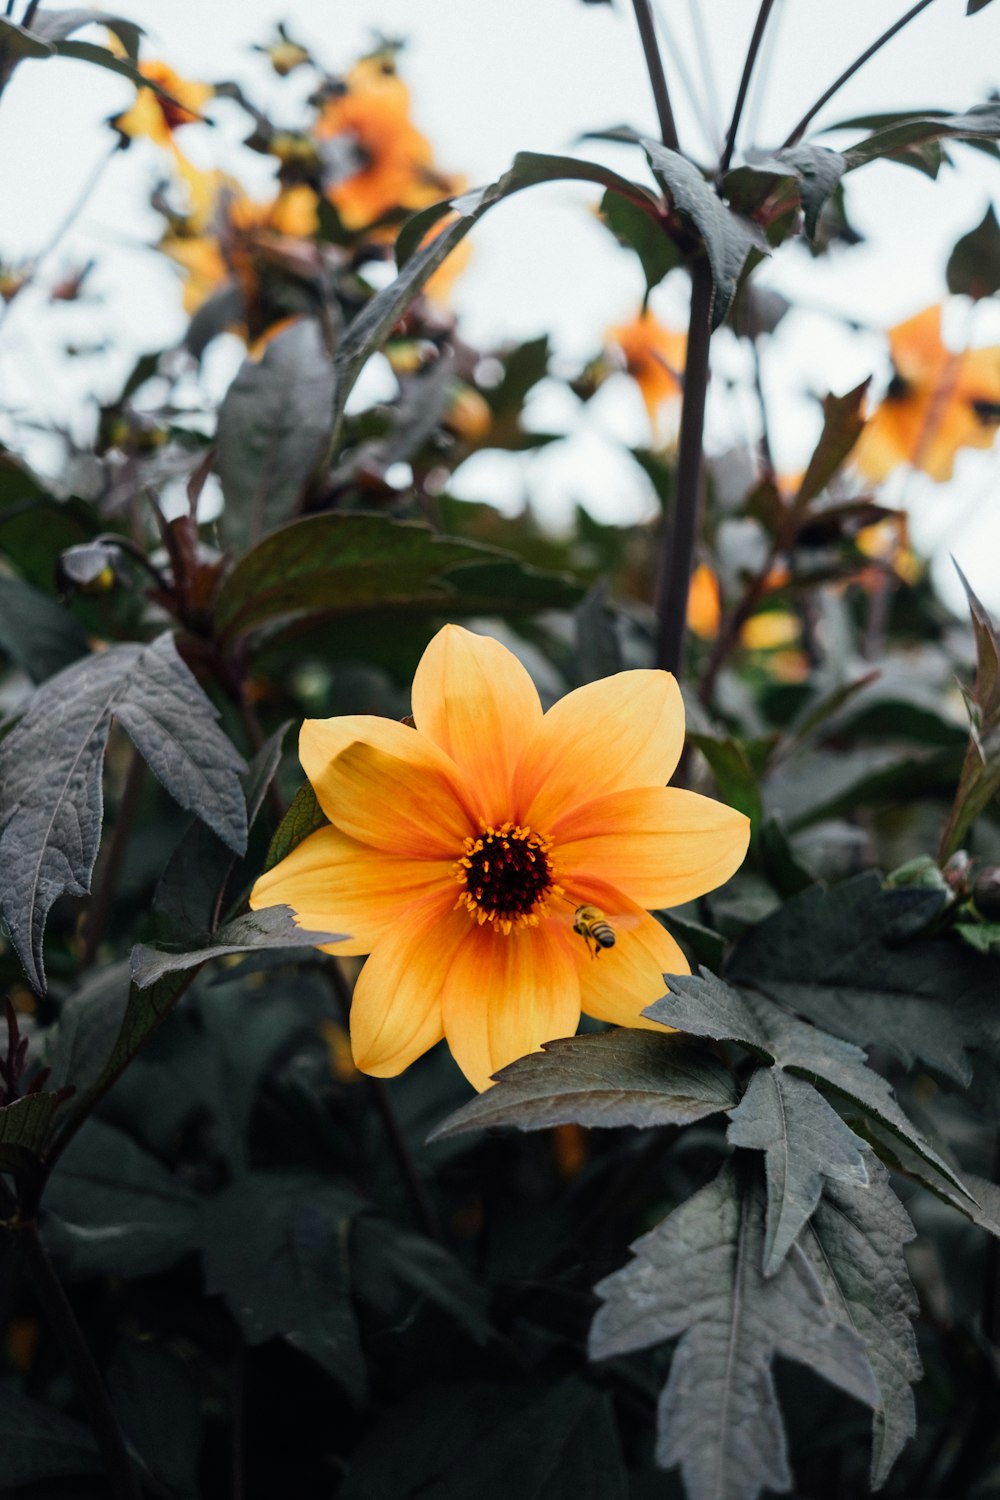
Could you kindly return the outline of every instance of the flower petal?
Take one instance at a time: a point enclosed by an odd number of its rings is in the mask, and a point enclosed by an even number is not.
[[[465,799],[455,767],[434,743],[409,727],[389,720],[361,715],[304,722],[300,738],[299,756],[322,808],[335,825],[358,840],[396,854],[431,858],[458,857],[464,838],[479,825],[476,815]]]
[[[615,945],[594,955],[577,956],[580,978],[582,1011],[591,1017],[623,1026],[661,1031],[668,1028],[641,1015],[642,1010],[665,994],[664,973],[689,973],[689,964],[676,942],[653,917],[603,880],[591,880],[574,885],[574,898],[597,905],[615,931]]]
[[[637,786],[662,787],[676,768],[684,740],[684,709],[677,683],[671,674],[652,670],[627,671],[576,689],[550,708],[523,753],[514,778],[514,816],[545,833],[556,819],[581,803],[611,792]]]
[[[481,1091],[490,1085],[491,1075],[517,1058],[540,1048],[546,1041],[575,1034],[580,1014],[580,985],[574,960],[555,926],[544,921],[538,928],[521,929],[507,936],[475,926],[458,950],[444,986],[442,1005],[445,1033],[456,1061],[473,1086]]]
[[[351,934],[348,941],[329,946],[329,951],[343,956],[369,953],[383,935],[408,921],[408,909],[433,889],[448,892],[453,906],[457,889],[451,875],[452,861],[401,859],[353,840],[330,826],[308,836],[289,855],[257,880],[249,897],[252,910],[284,903],[292,908],[301,927]]]
[[[420,900],[407,914],[407,919],[383,936],[365,963],[355,987],[350,1016],[351,1045],[355,1062],[360,1070],[381,1077],[396,1076],[442,1038],[441,992],[444,979],[459,947],[468,940],[470,924],[466,912],[456,912],[450,893],[435,893]]]
[[[579,806],[552,825],[555,859],[561,882],[598,875],[646,909],[679,905],[723,884],[740,867],[748,847],[750,828],[748,817],[723,803],[679,788],[649,787],[610,793]]]
[[[541,705],[533,681],[513,653],[497,641],[450,624],[441,629],[427,647],[415,673],[412,691],[413,714],[417,727],[455,762],[470,788],[481,798],[480,813],[488,823],[500,823],[510,816],[510,787],[517,759],[526,742],[542,720]]]

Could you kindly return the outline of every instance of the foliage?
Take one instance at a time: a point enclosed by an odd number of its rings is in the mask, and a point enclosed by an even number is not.
[[[23,67],[43,98],[57,57],[119,75],[138,91],[109,134],[109,166],[143,136],[157,160],[158,253],[179,268],[188,323],[178,348],[142,351],[84,440],[5,412],[0,464],[0,962],[7,1032],[0,1042],[0,1495],[369,1497],[753,1500],[763,1494],[985,1497],[1000,1475],[1000,1203],[995,1132],[1000,1088],[1000,643],[990,614],[966,582],[971,629],[945,611],[880,480],[901,462],[934,483],[1000,425],[998,351],[947,347],[936,308],[890,330],[891,380],[818,393],[817,442],[796,480],[776,470],[766,369],[797,306],[777,288],[787,256],[850,255],[852,182],[873,161],[935,175],[969,146],[996,164],[1000,103],[860,116],[808,135],[816,110],[765,150],[743,150],[739,105],[723,159],[707,170],[676,139],[648,44],[663,139],[624,126],[593,134],[584,155],[524,150],[486,187],[441,170],[412,118],[398,43],[379,37],[365,59],[317,59],[283,27],[256,50],[281,80],[273,118],[241,83],[194,83],[146,56],[141,30],[125,17],[31,2],[0,17],[0,94]],[[749,857],[730,882],[657,917],[693,971],[663,975],[661,996],[626,1028],[593,1021],[504,1067],[475,1098],[443,1045],[388,1080],[357,1071],[349,1037],[357,942],[280,906],[249,910],[253,885],[308,841],[346,837],[297,761],[288,727],[324,718],[411,723],[410,681],[428,641],[446,621],[504,641],[551,700],[629,669],[676,668],[689,730],[675,785],[720,798],[751,820]],[[572,371],[546,330],[521,343],[474,349],[446,299],[476,226],[514,194],[582,184],[647,294],[638,315]],[[561,533],[530,507],[515,518],[456,496],[458,470],[474,455],[529,455],[559,442],[532,411],[546,381],[586,403],[616,374],[645,398],[652,444],[630,451],[656,520],[610,525],[581,510]],[[722,325],[744,345],[762,430],[706,457],[699,414]],[[266,202],[187,158],[185,140],[218,102],[248,123],[247,149],[269,158],[276,178]],[[946,287],[977,304],[997,296],[998,225],[994,210],[956,230]],[[0,328],[42,286],[56,302],[81,291],[49,284],[45,250],[23,268],[0,264]],[[688,337],[655,321],[656,294],[692,281]],[[209,348],[226,332],[247,346],[224,391],[213,390]],[[587,961],[604,980],[635,915],[607,913],[619,936]],[[666,619],[679,600],[689,627],[673,658]],[[393,375],[391,395],[368,396],[373,356]],[[423,918],[402,892],[394,919],[403,931]],[[684,394],[678,446],[661,431]]]

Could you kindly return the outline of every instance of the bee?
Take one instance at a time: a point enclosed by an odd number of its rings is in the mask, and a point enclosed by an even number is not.
[[[573,930],[582,937],[592,957],[598,957],[601,949],[608,949],[615,945],[615,933],[602,910],[593,904],[582,904],[575,909]]]

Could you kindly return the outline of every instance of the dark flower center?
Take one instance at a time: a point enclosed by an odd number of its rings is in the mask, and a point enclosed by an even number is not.
[[[488,826],[476,837],[467,837],[461,856],[455,866],[456,879],[465,887],[458,900],[481,925],[489,921],[506,934],[517,926],[536,925],[546,906],[545,897],[562,893],[554,881],[548,856],[552,841],[510,821],[497,827]]]

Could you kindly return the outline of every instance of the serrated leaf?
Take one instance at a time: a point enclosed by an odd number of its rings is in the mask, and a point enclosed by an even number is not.
[[[686,1124],[734,1106],[737,1099],[733,1077],[716,1057],[682,1038],[627,1028],[547,1042],[542,1052],[528,1055],[500,1070],[495,1085],[454,1113],[432,1131],[429,1141],[498,1125],[533,1130],[574,1122],[590,1127],[653,1127],[665,1124]]]
[[[273,906],[254,912],[248,912],[219,928],[208,945],[191,951],[173,952],[138,944],[132,952],[132,979],[138,989],[147,989],[168,975],[196,968],[214,959],[272,948],[307,948],[343,940],[347,934],[308,931],[297,926],[291,908],[284,906]]]
[[[333,367],[318,320],[304,317],[295,320],[269,340],[261,357],[247,357],[222,400],[218,415],[216,466],[225,499],[224,533],[230,546],[241,553],[296,514],[308,483],[325,455],[331,425],[334,384]]]
[[[994,140],[1000,136],[1000,103],[990,102],[975,106],[968,111],[954,114],[918,114],[893,118],[892,122],[879,127],[867,139],[846,150],[847,171],[852,171],[874,159],[889,157],[945,139]]]
[[[353,1192],[316,1173],[262,1169],[241,1177],[205,1204],[204,1262],[207,1292],[223,1296],[249,1343],[257,1344],[280,1335],[327,1370],[350,1395],[360,1398],[365,1388],[365,1369],[350,1291],[349,1240],[352,1222],[365,1205]]]
[[[989,297],[1000,291],[1000,229],[994,209],[991,204],[979,225],[956,242],[949,257],[946,268],[947,289],[954,294],[966,295],[976,300]]]
[[[610,1397],[572,1376],[542,1384],[489,1382],[467,1378],[451,1385],[429,1384],[391,1405],[353,1452],[339,1500],[412,1500],[418,1493],[421,1500],[507,1500],[516,1493],[520,1500],[627,1500],[628,1486]]]
[[[143,28],[135,23],[111,12],[81,8],[56,9],[36,9],[31,22],[31,32],[51,43],[63,41],[85,26],[97,24],[116,35],[133,62],[137,62]]]
[[[815,886],[788,901],[748,932],[737,944],[725,971],[731,981],[752,986],[832,1032],[860,1045],[888,1047],[909,1067],[918,1057],[960,1083],[967,1083],[972,1072],[967,1049],[983,1042],[982,1015],[988,1006],[989,979],[971,954],[967,956],[946,938],[923,938],[922,933],[943,908],[947,897],[938,889],[909,888],[883,889],[877,873],[866,872],[827,891]],[[964,992],[956,1005],[942,1006],[941,995],[954,992],[961,973]]]
[[[114,716],[166,789],[182,807],[197,814],[238,854],[246,847],[246,809],[238,777],[245,764],[216,722],[217,713],[178,654],[170,633],[147,645],[116,645],[64,670],[36,690],[20,723],[0,745],[0,867],[9,872],[0,899],[14,945],[34,988],[43,991],[42,939],[49,909],[61,894],[86,895],[97,853],[103,810],[101,767],[111,721]]]
[[[810,502],[826,488],[854,446],[864,425],[864,401],[870,382],[870,377],[843,396],[827,395],[823,401],[824,424],[820,437],[792,503],[792,512],[800,518],[807,510]]]
[[[39,1091],[0,1107],[0,1170],[16,1174],[31,1170],[39,1161],[52,1128],[53,1116],[61,1101],[56,1091]]]
[[[1000,643],[989,615],[956,565],[968,600],[976,650],[976,678],[972,691],[965,694],[970,721],[969,741],[956,794],[939,852],[942,864],[961,847],[969,830],[977,818],[1000,792]]]
[[[437,535],[421,523],[395,520],[382,516],[329,513],[300,519],[267,537],[240,560],[224,584],[216,606],[216,628],[227,639],[274,622],[309,615],[338,618],[380,608],[428,602],[445,611],[453,589],[452,571],[466,564],[513,561],[506,553],[479,543]]]
[[[858,1128],[867,1138],[880,1159],[888,1167],[923,1187],[943,1202],[954,1208],[972,1223],[1000,1240],[1000,1186],[963,1169],[961,1175],[962,1189],[956,1189],[951,1178],[944,1176],[897,1137],[890,1137],[870,1121],[858,1122]]]
[[[68,1146],[48,1181],[45,1197],[46,1213],[42,1222],[43,1237],[62,1274],[71,1279],[110,1274],[131,1277],[147,1276],[165,1269],[200,1244],[202,1204],[197,1194],[122,1130],[92,1116]]]
[[[777,1067],[757,1069],[738,1107],[731,1112],[727,1138],[732,1145],[766,1152],[767,1212],[763,1268],[764,1276],[772,1276],[781,1265],[802,1228],[815,1210],[826,1182],[866,1183],[865,1145],[811,1084]]]
[[[711,268],[715,291],[712,312],[712,326],[717,327],[724,321],[744,267],[751,253],[768,254],[769,247],[766,237],[752,221],[742,218],[727,207],[697,167],[685,157],[652,140],[643,140],[642,145],[653,172],[669,196],[681,221],[703,242]]]
[[[0,650],[27,673],[35,683],[41,682],[87,653],[87,633],[70,612],[23,581],[0,574]]]
[[[796,1249],[770,1280],[760,1273],[764,1235],[764,1193],[757,1176],[728,1163],[717,1177],[631,1247],[636,1259],[594,1288],[603,1303],[590,1330],[591,1357],[602,1359],[680,1337],[658,1410],[657,1461],[666,1468],[680,1464],[689,1500],[754,1500],[766,1488],[781,1491],[791,1487],[784,1431],[770,1367],[775,1353],[798,1361],[865,1404],[876,1405],[879,1393],[861,1337],[839,1320],[802,1253]]]
[[[868,1186],[845,1183],[829,1185],[800,1243],[832,1307],[862,1338],[878,1385],[879,1399],[873,1415],[872,1488],[883,1485],[899,1453],[917,1428],[911,1383],[921,1378],[922,1370],[911,1321],[919,1310],[901,1247],[915,1236],[910,1219],[890,1187],[884,1167],[870,1159]]]
[[[945,1161],[923,1137],[898,1105],[887,1081],[868,1067],[864,1051],[796,1018],[761,994],[737,990],[703,969],[699,975],[668,975],[669,994],[644,1010],[646,1016],[694,1035],[735,1041],[764,1059],[814,1083],[822,1083],[837,1096],[842,1096],[897,1136],[962,1190],[962,1184]]]

